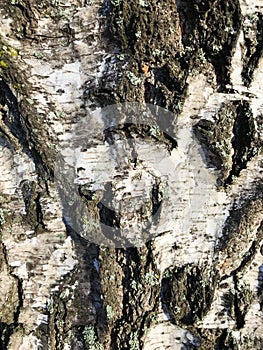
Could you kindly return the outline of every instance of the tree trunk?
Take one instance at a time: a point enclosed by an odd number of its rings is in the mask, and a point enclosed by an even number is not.
[[[13,350],[44,349],[88,349],[92,350],[107,349],[151,350],[170,349],[262,349],[263,263],[262,197],[263,19],[261,0],[210,1],[206,0],[76,0],[64,1],[0,0],[0,51],[0,175],[0,229],[1,235],[0,266],[0,348]]]

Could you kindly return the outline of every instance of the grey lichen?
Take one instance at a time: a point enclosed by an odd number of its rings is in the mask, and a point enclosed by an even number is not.
[[[138,337],[138,332],[131,332],[129,340],[129,344],[130,350],[140,350],[139,338]]]
[[[122,2],[124,0],[110,0],[110,3],[115,6],[119,6]]]
[[[0,225],[3,225],[5,223],[5,219],[3,209],[0,208]]]
[[[98,340],[93,327],[91,326],[85,326],[85,328],[83,332],[83,337],[87,346],[89,350],[103,350],[104,348],[100,342]]]
[[[126,76],[132,85],[137,86],[139,86],[141,84],[142,80],[142,79],[136,76],[133,72],[129,71],[127,71],[126,74]]]
[[[112,319],[114,316],[114,311],[110,305],[107,305],[106,308],[106,315],[108,320]]]
[[[145,274],[144,279],[145,283],[151,286],[155,286],[159,284],[159,276],[152,272],[149,272]]]
[[[140,6],[144,7],[148,7],[149,5],[148,1],[143,0],[139,0],[139,2]]]

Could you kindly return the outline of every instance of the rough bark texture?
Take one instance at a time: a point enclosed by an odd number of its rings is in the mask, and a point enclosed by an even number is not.
[[[263,167],[262,148],[263,98],[262,86],[263,76],[263,8],[261,0],[132,0],[76,0],[64,1],[0,0],[0,231],[1,235],[0,258],[0,348],[12,350],[45,349],[57,350],[82,349],[128,349],[132,350],[177,349],[263,349],[263,272],[262,179]],[[96,245],[71,228],[65,219],[58,191],[54,181],[54,168],[59,147],[70,138],[75,124],[96,108],[123,102],[137,102],[157,105],[171,111],[158,123],[165,126],[165,133],[175,135],[174,144],[164,139],[163,134],[151,129],[119,129],[115,131],[122,139],[128,135],[136,140],[140,157],[165,154],[174,165],[171,183],[166,183],[170,190],[167,218],[172,225],[146,244],[118,249]],[[102,213],[98,197],[83,187],[80,192],[89,210],[95,234],[100,231],[99,218],[114,223],[112,212]],[[87,147],[90,153],[110,140],[93,140],[91,135]],[[150,170],[142,167],[141,172]]]

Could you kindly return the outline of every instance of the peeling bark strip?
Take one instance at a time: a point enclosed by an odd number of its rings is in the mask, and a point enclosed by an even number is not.
[[[96,350],[222,349],[261,350],[263,345],[263,295],[262,150],[263,82],[262,30],[263,6],[260,0],[211,1],[205,0],[105,0],[53,0],[49,1],[1,0],[0,5],[0,258],[0,348],[4,350],[48,349],[53,350],[85,349]],[[87,236],[69,221],[55,178],[59,153],[68,143],[77,126],[88,119],[90,128],[84,129],[82,152],[88,155],[88,170],[92,176],[91,155],[100,173],[108,175],[110,160],[127,161],[128,168],[110,181],[100,181],[96,175],[92,184],[84,182],[79,185],[74,198],[66,198],[68,213],[90,229]],[[105,236],[103,224],[118,229],[135,225],[136,204],[123,223],[121,216],[110,208],[108,193],[115,200],[130,192],[126,203],[132,204],[130,198],[135,198],[136,192],[128,183],[136,184],[155,178],[149,193],[150,206],[140,212],[141,217],[158,212],[159,204],[167,199],[167,207],[161,206],[164,225],[153,238],[125,248],[99,244],[89,237]],[[110,126],[101,133],[97,111],[112,105],[126,102],[152,105],[166,109],[141,127],[132,122],[128,113],[113,131]],[[166,158],[170,166],[166,181],[152,175]],[[85,170],[81,164],[73,173],[74,178]],[[154,166],[149,170],[141,160],[146,158]],[[78,207],[80,200],[88,215],[84,217]],[[60,183],[67,190],[71,177]],[[103,116],[108,123],[112,121],[112,114]],[[70,147],[65,154],[69,157],[73,153]],[[108,159],[102,149],[113,155]]]

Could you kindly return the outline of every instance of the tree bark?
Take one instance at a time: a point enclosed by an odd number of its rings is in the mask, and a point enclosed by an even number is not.
[[[263,304],[262,155],[263,6],[260,0],[209,1],[205,0],[104,0],[56,0],[36,2],[29,0],[0,0],[0,7],[0,230],[1,234],[0,267],[0,348],[12,350],[45,349],[57,350],[82,349],[145,349],[263,349],[262,308]],[[82,180],[74,187],[74,178],[82,173]],[[76,147],[80,158],[72,165]],[[144,117],[145,105],[149,113]]]

